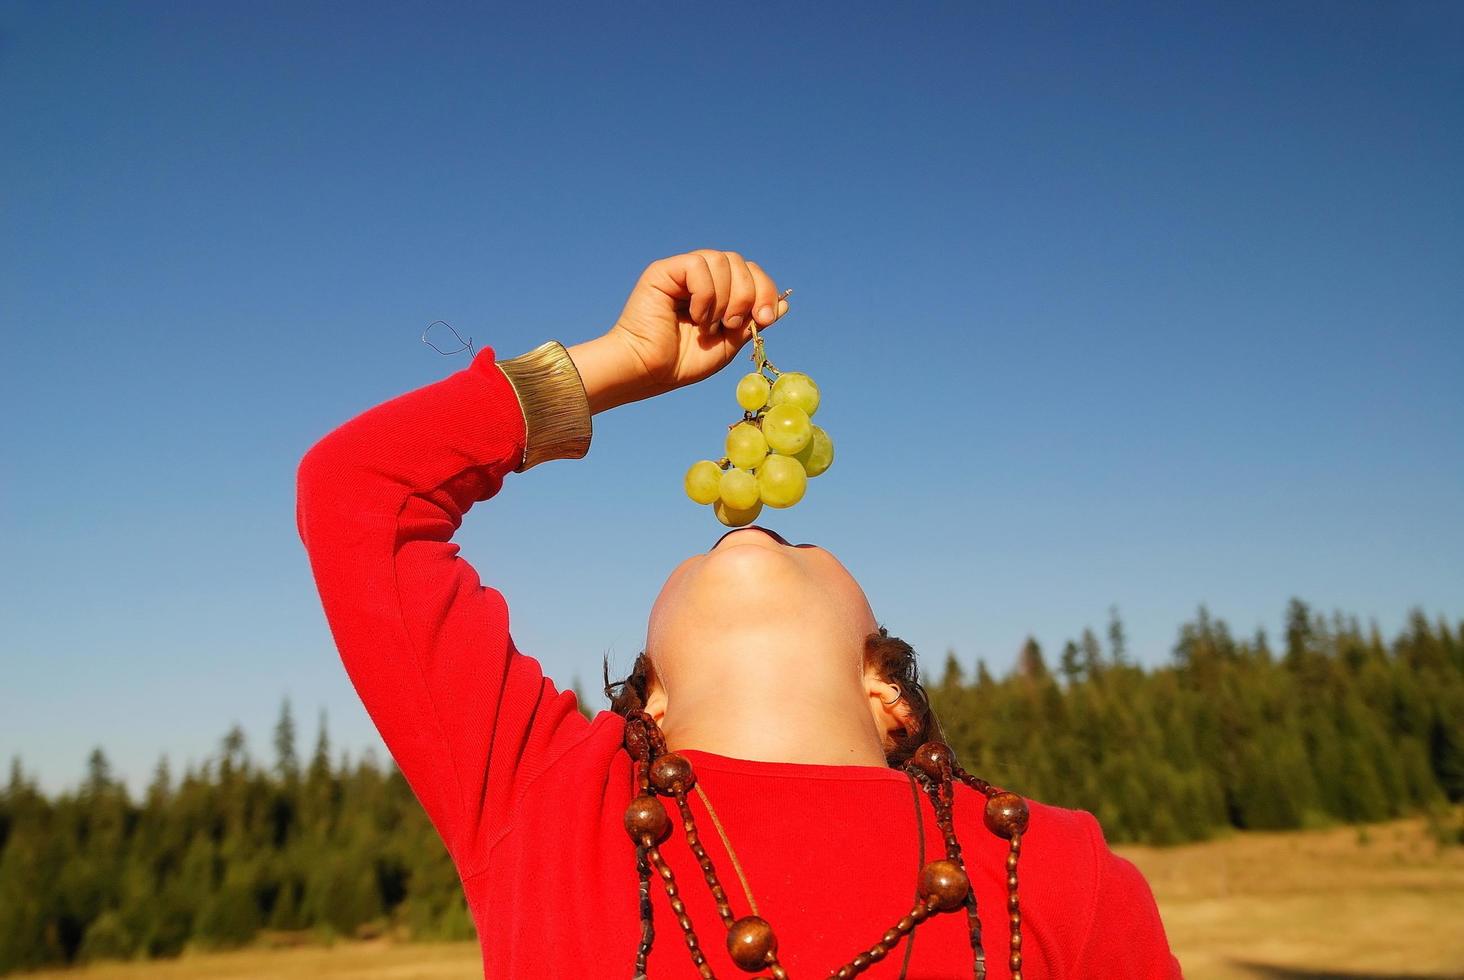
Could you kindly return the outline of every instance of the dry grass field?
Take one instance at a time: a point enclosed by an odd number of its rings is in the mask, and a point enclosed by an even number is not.
[[[1190,980],[1346,980],[1350,978],[1464,978],[1464,847],[1438,848],[1421,819],[1367,827],[1364,840],[1357,829],[1238,835],[1225,840],[1165,849],[1134,847],[1117,849],[1143,870],[1153,886],[1173,946]]]
[[[1435,980],[1464,977],[1464,848],[1438,849],[1419,820],[1368,827],[1364,841],[1354,829],[1293,833],[1237,835],[1226,840],[1166,849],[1127,847],[1119,850],[1142,868],[1155,889],[1172,943],[1190,980]],[[343,943],[331,948],[267,949],[190,956],[171,962],[108,965],[27,975],[29,980],[245,980],[469,980],[480,975],[475,944]]]

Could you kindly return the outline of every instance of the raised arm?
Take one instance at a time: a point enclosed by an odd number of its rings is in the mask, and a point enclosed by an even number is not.
[[[784,309],[768,276],[733,253],[697,252],[655,262],[643,273],[614,327],[601,337],[565,350],[554,345],[499,364],[491,347],[481,350],[466,368],[367,410],[325,435],[302,457],[297,476],[297,522],[330,628],[346,670],[374,723],[465,877],[482,870],[491,840],[512,821],[515,800],[550,763],[588,734],[571,693],[558,691],[533,658],[518,653],[510,635],[507,603],[460,554],[452,538],[470,507],[497,494],[507,475],[548,459],[582,456],[589,443],[589,415],[702,379],[724,366],[750,337],[751,316],[769,326]]]
[[[558,692],[533,659],[516,653],[509,632],[508,609],[500,592],[485,586],[451,540],[470,506],[493,496],[524,459],[526,424],[518,397],[490,347],[482,349],[465,369],[367,410],[324,436],[305,455],[298,468],[297,520],[329,626],[349,677],[390,751],[465,875],[482,859],[486,833],[505,819],[515,785],[520,783],[587,728],[571,694]],[[586,442],[590,417],[579,395]]]

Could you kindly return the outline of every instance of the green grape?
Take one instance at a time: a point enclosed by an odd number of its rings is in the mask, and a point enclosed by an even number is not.
[[[766,460],[757,475],[758,489],[761,500],[772,508],[784,508],[792,506],[802,499],[807,485],[807,476],[801,464],[791,456],[772,455]]]
[[[721,523],[729,527],[742,527],[754,521],[763,507],[762,501],[755,502],[753,506],[743,509],[730,508],[724,501],[718,501],[714,506],[714,514]]]
[[[720,483],[722,472],[715,462],[703,460],[691,465],[684,478],[684,487],[689,498],[698,504],[711,504],[720,498]]]
[[[749,470],[758,466],[767,454],[768,444],[761,430],[751,423],[744,422],[738,424],[728,431],[725,445],[727,457],[735,467]]]
[[[734,468],[726,471],[721,476],[719,490],[720,501],[733,510],[745,510],[754,506],[759,500],[758,480],[754,474],[744,469]]]
[[[739,382],[736,389],[736,398],[738,403],[744,410],[754,412],[767,405],[769,397],[769,384],[765,376],[757,372],[746,374]]]
[[[823,428],[813,424],[811,438],[806,446],[794,456],[803,466],[809,479],[821,475],[831,466],[834,453],[832,440]]]
[[[772,387],[769,405],[791,404],[801,408],[810,418],[814,415],[820,403],[820,395],[819,388],[809,375],[801,372],[787,372],[780,374]]]
[[[770,449],[778,454],[793,455],[803,449],[811,439],[812,427],[807,414],[803,409],[789,402],[772,407],[763,417],[762,432]]]

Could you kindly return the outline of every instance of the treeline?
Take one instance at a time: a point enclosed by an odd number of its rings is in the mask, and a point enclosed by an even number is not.
[[[948,740],[968,770],[1030,797],[1095,813],[1110,840],[1164,844],[1205,839],[1224,829],[1293,829],[1343,822],[1368,822],[1437,809],[1464,800],[1464,624],[1431,623],[1418,611],[1391,644],[1352,618],[1319,616],[1297,599],[1288,606],[1284,639],[1276,651],[1263,631],[1243,640],[1201,608],[1195,621],[1183,625],[1169,665],[1145,671],[1130,661],[1121,620],[1113,613],[1104,643],[1090,630],[1064,646],[1052,663],[1034,640],[1028,639],[1011,674],[997,681],[981,663],[970,678],[953,654],[930,694]]]
[[[1293,600],[1279,652],[1263,634],[1241,640],[1203,610],[1181,629],[1171,664],[1145,670],[1132,661],[1116,614],[1102,642],[1089,630],[1051,658],[1029,639],[1014,670],[998,681],[980,662],[970,677],[953,654],[929,691],[952,744],[969,770],[1028,796],[1097,813],[1110,840],[1166,843],[1205,838],[1224,828],[1274,829],[1383,819],[1464,800],[1464,624],[1431,623],[1418,612],[1392,643],[1340,615],[1324,619]],[[133,801],[98,748],[79,789],[48,799],[15,761],[0,797],[0,971],[103,958],[170,956],[184,949],[237,946],[265,936],[321,938],[391,933],[418,938],[467,938],[473,934],[456,874],[440,841],[398,770],[366,758],[333,762],[323,717],[311,760],[297,756],[295,722],[286,702],[274,732],[272,765],[255,764],[238,727],[226,734],[218,755],[175,779],[164,759],[141,799]]]
[[[228,732],[216,757],[174,779],[165,758],[140,801],[132,801],[100,749],[92,751],[85,779],[77,791],[47,800],[14,760],[0,803],[0,971],[100,959],[175,956],[187,946],[216,949],[242,945],[271,931],[292,942],[392,932],[423,939],[470,938],[473,932],[458,878],[442,843],[395,765],[379,766],[370,752],[354,765],[345,755],[333,763],[323,715],[312,759],[302,766],[295,749],[296,727],[287,701],[274,732],[275,764],[265,769],[250,760],[241,729]]]

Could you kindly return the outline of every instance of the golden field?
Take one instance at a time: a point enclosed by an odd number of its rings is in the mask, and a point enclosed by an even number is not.
[[[1154,887],[1172,944],[1190,980],[1351,980],[1464,978],[1464,847],[1438,848],[1420,819],[1354,829],[1239,835],[1212,842],[1170,848],[1122,847],[1117,850],[1140,866]],[[26,974],[29,980],[285,980],[320,977],[335,980],[469,980],[480,975],[477,945],[366,942],[290,949],[262,949],[186,956],[176,961],[96,965],[81,969]]]

